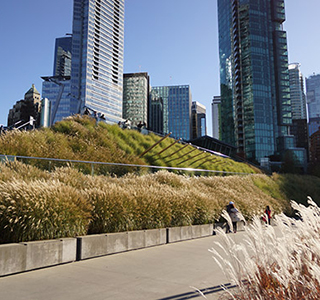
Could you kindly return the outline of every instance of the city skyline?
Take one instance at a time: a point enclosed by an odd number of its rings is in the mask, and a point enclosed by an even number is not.
[[[160,1],[152,0],[125,0],[125,36],[124,73],[148,72],[151,86],[180,85],[190,84],[193,100],[205,105],[207,110],[207,122],[208,134],[211,135],[211,102],[213,97],[220,94],[218,49],[217,6],[216,1],[208,0],[202,0],[200,6],[197,0],[164,0]],[[2,90],[1,97],[2,109],[0,115],[0,124],[6,125],[9,110],[18,100],[22,99],[25,93],[34,82],[37,89],[41,92],[42,81],[40,77],[52,73],[54,45],[55,39],[72,32],[72,0],[57,0],[53,3],[39,0],[32,0],[28,1],[18,0],[13,2],[5,2],[2,6],[2,14],[0,20],[0,26],[2,30],[3,44],[8,46],[1,49],[1,71],[0,75]],[[286,0],[286,20],[283,25],[288,37],[289,63],[297,62],[301,64],[301,70],[304,77],[320,73],[320,63],[317,59],[317,50],[320,43],[319,38],[315,31],[317,27],[317,12],[320,7],[320,3],[315,0],[308,0],[308,6],[300,0]]]

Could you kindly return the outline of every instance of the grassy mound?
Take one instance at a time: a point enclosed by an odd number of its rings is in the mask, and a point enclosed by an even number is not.
[[[96,123],[95,119],[85,116],[74,116],[57,123],[51,128],[29,131],[12,131],[0,136],[0,144],[1,154],[64,159],[113,163],[144,165],[202,169],[242,173],[255,173],[260,171],[244,163],[239,163],[232,160],[200,151],[189,145],[177,144],[173,138],[167,138],[153,148],[140,158],[142,154],[161,139],[158,135],[152,134],[144,135],[135,130],[125,130],[116,125],[109,125],[102,122]],[[110,174],[121,176],[129,172],[133,172],[141,174],[148,172],[147,168],[117,166],[95,165],[94,170],[95,174]],[[28,160],[28,162],[44,169],[49,169],[55,166],[65,166],[66,163]],[[91,164],[82,164],[78,163],[72,165],[86,174],[91,174]],[[208,173],[200,172],[193,173],[188,172],[188,174],[204,175]]]

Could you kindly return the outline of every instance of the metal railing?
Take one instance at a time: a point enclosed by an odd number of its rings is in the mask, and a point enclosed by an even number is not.
[[[61,162],[72,165],[78,163],[83,164],[87,164],[91,165],[91,175],[94,176],[94,168],[96,165],[109,166],[131,167],[140,168],[147,168],[155,170],[162,170],[160,169],[172,171],[191,172],[197,172],[212,173],[221,174],[222,176],[231,175],[249,175],[253,173],[232,172],[228,171],[212,170],[192,168],[182,168],[176,167],[156,166],[148,165],[130,164],[118,163],[100,162],[90,161],[78,160],[62,159],[52,158],[34,157],[14,155],[6,155],[0,154],[0,162],[11,162],[16,161],[20,159],[23,160],[27,159],[34,160],[49,161],[49,171],[51,171],[50,167],[52,162]]]

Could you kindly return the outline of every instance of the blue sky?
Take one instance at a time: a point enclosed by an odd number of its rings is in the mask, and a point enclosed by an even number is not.
[[[216,0],[126,0],[125,17],[125,41],[124,72],[149,72],[152,86],[190,84],[193,101],[198,101],[207,107],[208,133],[211,134],[211,101],[214,96],[219,94],[218,28],[217,23],[217,7]],[[72,0],[10,0],[1,2],[0,19],[1,45],[0,50],[0,101],[1,105],[0,116],[0,124],[7,124],[7,117],[9,109],[19,100],[24,98],[25,92],[34,84],[41,94],[42,84],[41,76],[52,75],[53,70],[53,57],[55,38],[60,37],[72,32]],[[305,77],[320,73],[320,61],[319,57],[320,41],[318,18],[320,7],[320,0],[286,0],[286,20],[284,27],[288,36],[289,62],[301,62],[301,69]]]

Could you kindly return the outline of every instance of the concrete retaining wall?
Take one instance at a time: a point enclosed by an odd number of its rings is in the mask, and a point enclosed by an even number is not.
[[[0,276],[15,273],[51,266],[74,261],[76,260],[76,238],[66,238],[62,239],[41,241],[37,241],[15,244],[8,244],[0,245]]]
[[[198,238],[211,235],[213,234],[213,224],[206,224],[204,225],[199,225],[187,226],[177,227],[167,228],[167,235],[168,243],[169,243],[191,239]]]
[[[22,272],[26,270],[26,248],[24,245],[18,244],[3,244],[5,245],[0,245],[0,275],[5,275],[20,272]]]
[[[166,243],[166,229],[154,229],[150,230],[146,230],[123,232],[84,236],[78,237],[78,253],[77,260],[85,259],[111,254],[132,250],[153,246],[164,244]]]
[[[82,236],[75,238],[69,238],[52,240],[28,242],[24,243],[0,245],[0,276],[2,276],[54,265],[65,263],[116,253],[175,242],[212,235],[213,231],[213,224],[199,225],[135,231]]]

